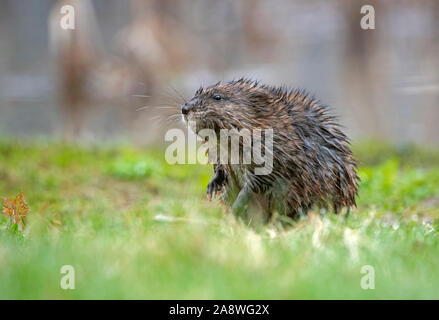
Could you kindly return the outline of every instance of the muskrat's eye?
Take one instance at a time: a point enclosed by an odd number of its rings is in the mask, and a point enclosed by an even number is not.
[[[216,100],[220,100],[223,98],[219,95],[215,95],[213,98]]]

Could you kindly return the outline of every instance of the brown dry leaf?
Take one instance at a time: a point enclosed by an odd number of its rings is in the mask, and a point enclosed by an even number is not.
[[[24,198],[24,192],[20,192],[12,201],[9,197],[7,198],[3,198],[3,211],[8,218],[12,218],[14,223],[21,225],[23,231],[26,223],[26,217],[30,211],[28,206]]]

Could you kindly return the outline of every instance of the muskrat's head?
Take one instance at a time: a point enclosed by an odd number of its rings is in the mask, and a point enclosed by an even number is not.
[[[239,129],[253,127],[253,123],[263,117],[263,111],[268,105],[270,98],[269,92],[266,87],[259,86],[257,82],[244,79],[224,83],[220,83],[204,88],[199,88],[191,99],[182,106],[181,110],[185,121],[194,126],[190,127],[197,133],[203,129],[212,129],[216,131],[220,129]]]

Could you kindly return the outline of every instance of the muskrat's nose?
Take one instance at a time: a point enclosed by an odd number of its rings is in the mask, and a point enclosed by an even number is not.
[[[182,106],[181,110],[183,115],[187,115],[189,112],[189,108],[187,104],[186,104]]]
[[[181,107],[182,113],[183,115],[187,115],[191,109],[193,105],[194,104],[190,102],[186,102],[182,107],[182,109]]]

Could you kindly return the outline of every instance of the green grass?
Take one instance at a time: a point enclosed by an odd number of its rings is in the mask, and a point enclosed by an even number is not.
[[[0,196],[14,196],[22,190],[31,209],[25,233],[11,233],[6,229],[7,219],[3,214],[0,219],[0,298],[63,299],[123,299],[127,298],[164,299],[178,298],[273,299],[439,298],[439,153],[414,147],[402,148],[367,143],[353,146],[361,163],[360,174],[362,181],[358,208],[346,221],[330,213],[322,217],[316,214],[297,222],[296,226],[283,230],[270,226],[256,231],[233,219],[219,203],[205,201],[205,188],[212,174],[210,166],[192,165],[169,165],[164,162],[164,152],[127,146],[111,147],[78,146],[56,143],[0,142]],[[369,264],[375,268],[375,290],[364,290],[360,288],[361,267]],[[75,269],[75,290],[63,290],[60,286],[62,265],[72,265]]]

